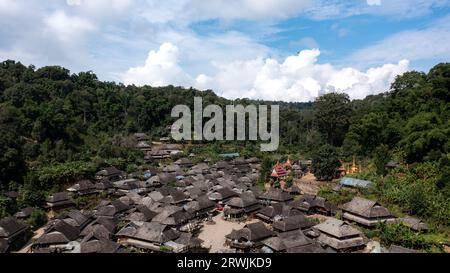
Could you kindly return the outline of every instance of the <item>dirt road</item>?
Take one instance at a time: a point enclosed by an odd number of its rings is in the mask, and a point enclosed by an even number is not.
[[[215,224],[204,224],[204,225],[198,237],[204,241],[202,245],[206,248],[211,248],[210,251],[215,252],[219,250],[229,248],[225,246],[225,236],[230,233],[234,229],[240,229],[244,227],[248,223],[252,223],[258,220],[255,219],[245,222],[240,223],[236,222],[227,221],[223,219],[223,213],[221,213],[216,216],[212,218]]]

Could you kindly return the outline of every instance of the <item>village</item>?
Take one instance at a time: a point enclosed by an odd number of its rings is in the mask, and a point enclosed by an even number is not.
[[[360,228],[369,229],[380,223],[403,223],[415,232],[426,232],[428,225],[415,217],[398,217],[375,201],[356,196],[350,202],[338,207],[317,194],[321,185],[330,182],[321,182],[316,180],[310,170],[311,160],[294,161],[289,158],[274,165],[270,174],[272,183],[265,183],[264,189],[256,184],[260,176],[261,160],[256,157],[243,158],[239,153],[227,153],[219,155],[222,159],[215,162],[207,159],[196,163],[194,154],[179,158],[175,156],[183,152],[183,145],[170,143],[170,139],[164,137],[157,143],[151,141],[145,133],[134,134],[137,148],[145,153],[145,161],[158,164],[142,166],[137,172],[127,173],[114,167],[109,167],[98,171],[93,179],[81,179],[60,192],[49,195],[42,207],[47,212],[48,222],[42,227],[34,228],[24,223],[35,208],[23,208],[12,217],[0,219],[0,252],[31,253],[176,253],[320,253],[352,252],[363,253],[413,253],[418,251],[395,245],[387,247],[367,238]],[[339,176],[332,184],[333,191],[339,192],[343,188],[369,188],[372,182],[345,176],[361,168],[354,162],[338,169]],[[90,206],[76,203],[77,197],[91,200]],[[396,168],[396,162],[390,162],[385,168]],[[9,198],[14,198],[14,193],[9,193]],[[289,177],[294,178],[288,184]]]

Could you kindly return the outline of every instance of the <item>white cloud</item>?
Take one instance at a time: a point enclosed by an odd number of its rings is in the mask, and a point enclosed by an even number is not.
[[[381,0],[367,0],[367,4],[370,6],[380,6],[381,4]]]
[[[293,101],[311,101],[322,94],[330,92],[348,93],[354,99],[359,99],[369,95],[387,91],[395,77],[407,71],[409,63],[406,59],[394,64],[388,64],[362,71],[352,68],[337,69],[330,64],[318,64],[317,60],[321,52],[317,49],[300,51],[298,55],[288,57],[281,63],[272,58],[235,61],[229,63],[217,64],[217,73],[213,74],[201,73],[195,78],[189,75],[179,64],[179,51],[177,47],[169,43],[165,43],[156,51],[151,51],[144,66],[130,68],[123,76],[123,81],[127,84],[133,84],[141,85],[148,84],[160,86],[169,84],[180,85],[187,87],[193,86],[202,90],[212,89],[222,96],[232,99],[245,97],[255,99]]]
[[[66,0],[67,4],[68,5],[86,15],[93,16],[97,18],[100,16],[109,17],[114,17],[120,14],[128,11],[127,9],[131,7],[134,2],[133,0]]]
[[[82,1],[80,0],[66,0],[67,4],[70,6],[77,6],[81,5]]]
[[[148,85],[156,86],[177,85],[183,85],[188,84],[191,80],[189,76],[182,70],[178,63],[179,49],[170,43],[163,43],[157,52],[153,50],[149,53],[145,64],[141,66],[130,68],[122,77],[125,84]]]
[[[9,14],[19,12],[21,7],[19,2],[12,2],[8,0],[0,0],[0,14]]]
[[[70,43],[79,39],[86,33],[94,30],[95,28],[93,24],[88,20],[84,18],[73,16],[69,16],[63,11],[58,11],[45,18],[44,22],[47,28],[50,32],[54,33],[59,40],[65,43]]]
[[[397,75],[404,73],[408,70],[409,62],[405,60],[401,61],[396,64],[388,64],[365,71],[360,71],[354,68],[337,69],[330,64],[318,64],[317,59],[321,53],[318,49],[301,51],[298,55],[288,57],[281,63],[274,59],[269,58],[264,61],[258,60],[247,62],[236,62],[228,65],[218,74],[209,78],[209,83],[213,84],[213,90],[217,90],[222,95],[228,98],[246,97],[254,99],[294,101],[311,101],[324,93],[333,92],[348,93],[352,99],[361,99],[368,95],[375,94],[389,90],[390,85]],[[242,77],[236,77],[237,73]]]

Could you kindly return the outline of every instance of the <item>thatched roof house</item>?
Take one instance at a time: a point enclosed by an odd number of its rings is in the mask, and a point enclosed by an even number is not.
[[[179,233],[166,225],[154,222],[145,222],[140,225],[136,225],[135,223],[131,222],[123,228],[116,234],[118,238],[118,243],[125,246],[132,246],[140,249],[144,249],[154,251],[161,251],[161,246],[168,242],[176,239],[179,237]]]
[[[54,251],[60,251],[69,250],[70,247],[68,246],[69,242],[76,240],[80,234],[80,230],[62,220],[57,219],[53,221],[46,227],[45,232],[42,236],[37,239],[37,240],[32,246],[34,253],[36,249],[48,249]]]
[[[59,192],[51,195],[46,199],[46,207],[52,209],[60,209],[72,206],[74,205],[73,201],[69,197],[68,193],[64,192]]]
[[[238,195],[238,193],[234,191],[227,187],[223,187],[216,190],[208,195],[210,199],[211,200],[216,201],[225,202],[232,198],[233,197],[237,197]]]
[[[97,180],[101,180],[106,179],[111,181],[115,181],[120,179],[123,173],[115,167],[108,167],[96,173],[96,178]]]
[[[289,205],[305,213],[309,213],[312,214],[317,213],[325,215],[333,215],[336,209],[335,206],[322,197],[314,195],[305,194],[298,199],[289,203]]]
[[[193,161],[188,158],[181,158],[179,159],[173,163],[176,164],[183,168],[188,168],[193,166]]]
[[[292,207],[284,204],[282,203],[274,203],[270,205],[262,208],[256,213],[256,217],[257,217],[264,221],[268,222],[272,222],[276,220],[278,218],[282,218],[291,216],[296,215],[302,213],[300,211],[296,210]]]
[[[110,219],[108,219],[103,217],[99,217],[92,222],[88,225],[81,231],[80,236],[84,237],[88,235],[92,232],[95,231],[102,234],[107,234],[109,239],[114,232],[115,228],[115,223]]]
[[[32,207],[26,207],[17,212],[14,216],[18,219],[25,219],[31,216],[31,215],[35,209]]]
[[[110,191],[111,192],[113,191],[114,185],[108,180],[105,179],[100,181],[96,183],[95,182],[95,187],[98,192]]]
[[[6,217],[8,218],[1,219],[0,222],[0,239],[6,240],[7,243],[10,244],[18,239],[22,238],[20,237],[25,237],[26,234],[29,229],[29,227],[25,224],[12,217]]]
[[[97,211],[96,214],[97,217],[103,217],[111,219],[113,219],[117,217],[121,214],[129,210],[131,207],[125,204],[119,200],[115,200],[111,202],[108,205],[100,206]]]
[[[287,202],[293,200],[292,196],[287,192],[280,189],[272,188],[271,187],[268,191],[258,197],[258,199],[262,202],[267,204],[274,203],[278,203]]]
[[[147,207],[144,205],[140,205],[136,206],[136,211],[133,212],[128,215],[124,218],[125,220],[139,222],[137,221],[147,222],[152,220],[157,214],[156,212],[152,211]]]
[[[82,211],[76,210],[72,210],[68,212],[66,212],[58,216],[58,219],[62,220],[71,225],[81,230],[91,221],[90,216],[91,215],[86,215],[81,212]]]
[[[360,224],[366,226],[371,227],[376,225],[380,222],[396,222],[395,218],[390,212],[387,208],[383,207],[375,201],[370,200],[359,197],[354,197],[351,201],[347,203],[342,206],[343,218]]]
[[[269,248],[274,252],[290,252],[289,250],[293,248],[297,248],[307,246],[312,244],[312,240],[308,238],[304,235],[302,231],[298,230],[293,230],[295,231],[291,231],[277,234],[277,236],[266,239],[262,241],[262,244]]]
[[[234,217],[238,217],[243,215],[244,214],[250,213],[260,209],[260,205],[258,201],[255,197],[251,192],[244,192],[238,197],[234,197],[230,199],[230,200],[226,202],[226,206],[224,210],[224,214],[225,216]]]
[[[407,226],[411,229],[415,231],[427,231],[429,228],[427,224],[421,220],[415,217],[409,216],[408,216],[398,219],[399,221],[400,222]]]
[[[330,218],[323,223],[317,225],[313,227],[313,228],[321,233],[317,239],[317,241],[323,245],[326,245],[336,250],[341,251],[346,251],[344,250],[359,248],[364,246],[364,241],[361,232],[342,221],[334,218]]]
[[[183,207],[184,209],[197,217],[201,217],[205,216],[211,211],[216,208],[215,207],[215,203],[209,199],[207,195],[200,195],[195,201],[191,201],[184,205]]]
[[[189,200],[187,200],[187,196],[181,191],[174,188],[170,188],[168,189],[168,193],[162,200],[161,198],[160,202],[173,205],[177,205],[180,204],[185,203]]]
[[[80,242],[80,253],[115,253],[119,250],[120,246],[119,244],[113,241],[105,239],[97,239],[96,237],[92,236],[88,236]]]
[[[75,193],[79,195],[86,195],[95,193],[97,190],[95,185],[89,180],[80,180],[75,184],[67,189],[67,191]]]
[[[232,248],[247,249],[259,246],[261,245],[261,241],[265,239],[274,235],[274,232],[270,230],[261,222],[255,222],[257,223],[248,224],[243,228],[239,230],[234,230],[229,234],[225,236],[227,242]]]
[[[388,249],[388,252],[391,253],[419,253],[421,252],[413,249],[411,249],[400,246],[395,245],[391,245]]]
[[[297,214],[299,215],[295,215],[284,218],[282,220],[276,221],[273,223],[273,227],[275,231],[276,230],[280,232],[285,232],[299,229],[303,230],[308,229],[315,225],[316,224],[302,214]]]

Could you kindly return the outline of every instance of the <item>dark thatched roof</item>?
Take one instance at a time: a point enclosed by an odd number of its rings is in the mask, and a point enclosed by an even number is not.
[[[94,240],[80,243],[80,253],[115,253],[119,250],[120,245],[115,242],[109,240],[105,240],[101,239],[103,240]]]
[[[5,239],[0,238],[0,253],[5,253],[7,252],[9,248],[9,244],[7,240]]]
[[[273,227],[274,229],[285,232],[288,231],[299,229],[306,229],[311,227],[314,226],[314,223],[303,215],[299,214],[300,215],[296,215],[285,218],[279,221],[274,222]]]
[[[68,193],[64,192],[57,192],[59,193],[55,193],[49,196],[46,201],[50,203],[59,203],[65,201],[69,201],[70,199]]]
[[[293,248],[310,245],[313,242],[305,236],[302,231],[298,230],[287,232],[277,234],[277,236],[266,239],[261,243],[277,251],[282,251]]]
[[[120,236],[132,238],[155,243],[162,244],[169,241],[177,239],[179,237],[179,233],[173,229],[170,228],[166,225],[154,222],[144,222],[141,226],[137,226],[129,225],[123,228],[117,235]]]
[[[10,238],[17,235],[18,234],[27,230],[28,226],[12,217],[8,217],[1,220],[0,221],[0,238]]]
[[[273,232],[266,227],[262,222],[255,222],[257,223],[248,224],[243,228],[239,230],[234,230],[229,234],[225,237],[231,240],[232,240],[256,242],[272,236],[274,235],[274,232]]]
[[[57,218],[63,220],[67,223],[71,225],[76,227],[81,228],[87,225],[91,220],[79,210],[72,210],[70,211],[62,214]]]
[[[22,209],[14,215],[17,218],[27,218],[31,215],[34,210],[34,208],[32,207],[27,207]]]
[[[47,227],[45,230],[45,233],[48,233],[56,231],[61,233],[67,238],[72,241],[76,239],[79,235],[81,231],[77,228],[69,224],[62,220],[58,219],[57,220],[53,220]]]
[[[270,188],[269,190],[260,196],[258,197],[261,199],[272,201],[280,202],[284,202],[289,201],[293,199],[291,195],[287,192],[283,191],[284,190],[274,188]]]
[[[352,237],[356,236],[361,235],[360,231],[356,229],[342,221],[334,218],[329,218],[328,220],[322,223],[315,226],[313,227],[323,233],[327,234],[333,237],[341,239],[341,238]]]
[[[342,208],[343,211],[358,215],[368,219],[375,218],[391,217],[392,215],[387,208],[383,207],[375,201],[370,200],[359,197],[354,197],[351,201],[343,205]]]

